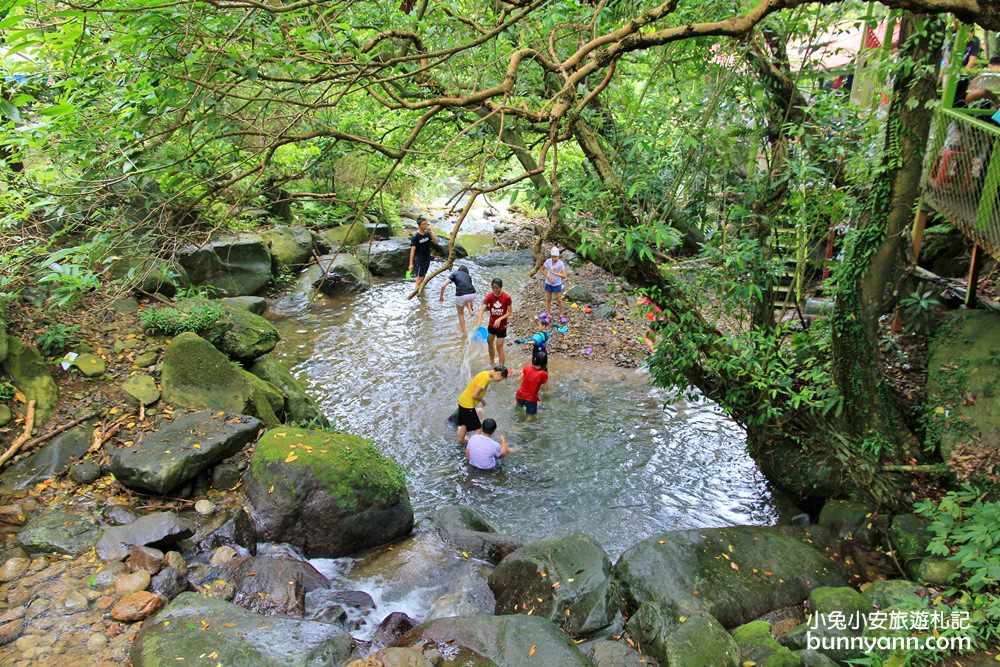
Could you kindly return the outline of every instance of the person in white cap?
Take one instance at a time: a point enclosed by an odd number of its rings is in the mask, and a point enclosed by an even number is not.
[[[552,247],[550,259],[546,260],[543,265],[545,277],[545,283],[544,287],[546,294],[546,316],[550,316],[552,295],[556,294],[559,310],[560,322],[567,322],[564,313],[562,293],[563,289],[563,281],[568,275],[567,269],[564,263],[559,259],[560,253],[558,247]]]

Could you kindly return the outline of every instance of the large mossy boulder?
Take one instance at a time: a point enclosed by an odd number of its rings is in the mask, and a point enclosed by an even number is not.
[[[929,554],[928,548],[932,538],[932,533],[927,529],[925,520],[913,514],[901,514],[893,517],[889,530],[889,535],[891,546],[897,555],[897,559],[910,576],[915,576],[919,562]]]
[[[588,535],[573,533],[565,537],[535,542],[521,547],[503,559],[489,577],[489,585],[496,599],[495,614],[531,613],[550,620],[559,625],[571,636],[590,634],[611,625],[617,620],[620,609],[620,593],[618,585],[612,574],[612,564],[601,545]]]
[[[284,409],[285,419],[289,422],[303,425],[307,424],[319,427],[329,426],[329,422],[313,398],[308,395],[286,366],[276,356],[268,354],[258,359],[250,369],[251,373],[278,388],[285,395]]]
[[[6,327],[6,323],[0,319],[0,364],[2,364],[7,358],[9,347],[9,340]]]
[[[272,617],[264,618],[231,603],[189,592],[180,594],[164,609],[143,624],[131,648],[130,657],[134,667],[162,667],[181,664],[188,665],[205,663],[205,656],[212,655],[211,664],[222,664],[228,667],[323,667],[345,663],[350,654],[352,639],[341,625]]]
[[[279,415],[283,413],[285,398],[281,391],[269,383],[238,367],[208,341],[193,333],[185,333],[175,337],[163,355],[161,378],[164,400],[172,406],[195,410],[208,409],[258,417],[267,425],[280,424]]]
[[[177,261],[164,261],[159,258],[147,256],[125,256],[113,262],[110,267],[110,272],[113,277],[122,281],[133,289],[151,294],[158,293],[168,297],[173,297],[179,289],[190,283],[186,271]]]
[[[3,363],[3,369],[10,377],[13,383],[24,395],[27,401],[35,400],[35,411],[34,424],[39,428],[55,415],[58,402],[58,389],[37,347],[27,345],[14,336],[8,339],[7,355]]]
[[[363,265],[365,265],[372,274],[378,276],[400,278],[405,275],[409,263],[410,243],[408,239],[397,237],[368,243],[363,243],[355,247],[355,253]]]
[[[371,288],[371,274],[355,255],[344,253],[334,255],[325,255],[319,258],[319,264],[314,263],[302,272],[299,278],[298,291],[303,292],[317,290],[328,296],[359,293]]]
[[[214,286],[217,296],[229,297],[255,294],[271,280],[271,257],[263,238],[258,235],[248,234],[237,238],[220,240],[200,246],[186,246],[179,251],[177,257],[181,265],[185,268],[192,284]]]
[[[989,473],[986,468],[997,460],[1000,447],[1000,365],[995,361],[1000,354],[1000,314],[982,310],[963,310],[950,313],[931,344],[928,361],[927,396],[930,425],[928,432],[929,445],[937,444],[943,459],[947,462],[956,447],[991,450],[982,454],[984,475]],[[964,471],[975,476],[976,469]]]
[[[256,437],[262,423],[254,417],[216,413],[204,410],[182,416],[165,425],[159,430],[144,437],[131,447],[117,449],[112,453],[110,464],[115,478],[128,488],[145,492],[164,494],[193,479],[216,463],[237,453]]]
[[[8,490],[22,490],[38,482],[56,477],[66,472],[76,462],[82,459],[92,444],[92,428],[88,425],[82,425],[55,436],[52,440],[37,451],[7,467],[0,478],[1,488]]]
[[[372,441],[346,434],[286,427],[269,430],[258,442],[245,478],[246,494],[257,520],[260,538],[266,541],[290,543],[300,548],[309,557],[337,557],[390,542],[411,533],[414,520],[402,467],[381,454]]]
[[[512,615],[506,616],[459,617],[442,618],[417,626],[402,637],[395,645],[428,649],[436,647],[450,662],[444,664],[484,667],[495,665],[499,667],[523,667],[531,665],[569,667],[589,667],[593,665],[559,629],[548,620],[532,616]]]
[[[484,516],[476,510],[463,506],[454,505],[441,508],[431,512],[428,518],[442,538],[457,550],[476,558],[488,561],[494,565],[521,546],[519,541],[508,535],[496,532],[489,524]]]
[[[278,226],[264,232],[261,235],[271,255],[273,263],[276,267],[298,267],[310,262],[313,245],[312,236],[308,230],[301,226]]]
[[[752,663],[760,667],[802,667],[802,660],[789,649],[779,644],[772,634],[770,624],[764,621],[754,621],[734,629],[731,634],[740,650],[742,665]]]
[[[683,614],[674,609],[656,602],[647,602],[642,605],[629,620],[628,631],[632,638],[644,647],[644,651],[658,661],[660,665],[692,667],[737,667],[740,663],[740,651],[736,643],[716,619],[704,612],[696,611],[689,614]]]
[[[63,510],[52,510],[43,515],[32,517],[17,536],[18,543],[26,549],[29,554],[59,554],[75,556],[85,553],[93,547],[98,538],[99,530],[91,516]]]
[[[320,235],[323,243],[335,252],[344,247],[344,248],[362,243],[368,239],[368,232],[365,227],[365,220],[358,220],[356,223],[350,222],[324,230]]]
[[[647,602],[656,602],[686,615],[699,611],[708,612],[729,629],[750,621],[774,610],[798,604],[817,586],[846,586],[846,576],[841,566],[829,560],[811,544],[809,532],[790,526],[762,527],[741,526],[728,528],[702,529],[668,532],[640,542],[625,552],[615,566],[615,572],[624,586],[626,599],[634,609]]]
[[[224,300],[218,301],[200,298],[194,298],[180,301],[175,308],[184,312],[209,307],[221,309],[221,315],[210,325],[201,331],[201,335],[219,350],[235,361],[245,364],[250,364],[257,358],[272,351],[280,340],[280,334],[269,321],[247,308],[231,304]]]
[[[877,580],[865,586],[861,593],[865,601],[874,608],[882,610],[900,603],[904,601],[926,597],[926,590],[923,586],[911,581],[899,579],[891,579],[887,580]]]
[[[813,458],[808,458],[801,448],[793,443],[776,440],[762,443],[754,457],[761,469],[770,481],[794,496],[821,501],[844,493],[844,483],[831,461]]]

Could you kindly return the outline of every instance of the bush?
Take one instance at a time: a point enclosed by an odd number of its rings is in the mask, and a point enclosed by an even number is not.
[[[196,305],[183,309],[171,307],[153,309],[149,308],[141,312],[140,317],[143,327],[148,331],[157,335],[172,336],[186,332],[201,334],[217,322],[224,314],[222,307],[213,303]]]
[[[36,337],[35,342],[39,350],[46,356],[53,356],[61,353],[71,342],[75,333],[78,328],[76,325],[71,326],[67,326],[59,324],[55,324],[48,327],[43,333]]]

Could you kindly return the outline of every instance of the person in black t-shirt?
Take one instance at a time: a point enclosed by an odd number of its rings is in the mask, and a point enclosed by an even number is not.
[[[444,292],[449,283],[454,284],[456,289],[455,302],[460,329],[464,337],[467,333],[465,321],[465,309],[471,315],[475,315],[474,303],[476,296],[476,291],[473,285],[472,279],[466,266],[459,266],[441,287],[439,298],[439,303],[444,303]]]
[[[409,268],[415,279],[415,289],[419,290],[429,269],[432,244],[436,246],[437,240],[426,218],[421,218],[418,222],[418,230],[411,238],[411,247],[409,261]]]
[[[981,52],[981,41],[974,33],[969,39],[963,56],[962,65],[965,68],[972,68],[975,64]]]

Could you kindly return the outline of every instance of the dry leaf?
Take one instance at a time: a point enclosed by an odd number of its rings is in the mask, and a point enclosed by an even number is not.
[[[297,460],[298,456],[290,452],[284,461],[285,463],[289,463],[294,461]]]
[[[274,490],[274,485],[271,485],[268,490],[268,494],[272,494]]]
[[[529,657],[533,656],[535,654],[537,645],[532,645],[529,650]]]

